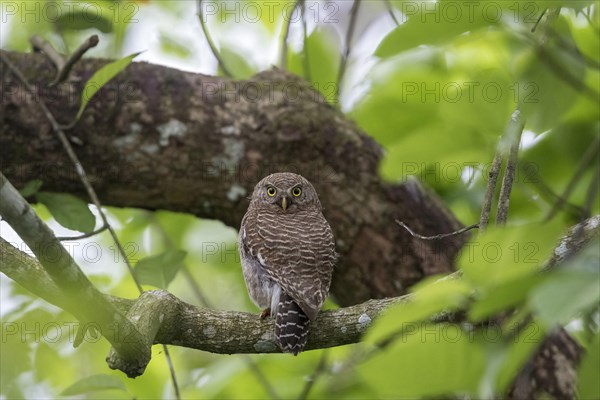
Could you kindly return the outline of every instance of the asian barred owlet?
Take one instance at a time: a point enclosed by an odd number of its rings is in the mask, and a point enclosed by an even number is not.
[[[335,244],[331,228],[322,213],[320,201],[312,184],[302,176],[291,173],[275,173],[264,178],[256,185],[247,211],[242,221],[239,236],[239,248],[243,273],[249,294],[253,301],[264,310],[262,316],[270,315],[275,317],[275,337],[281,350],[296,355],[302,351],[307,341],[309,323],[315,319],[328,294],[336,257]]]

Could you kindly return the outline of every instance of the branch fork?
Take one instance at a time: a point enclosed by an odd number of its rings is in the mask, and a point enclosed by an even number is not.
[[[53,81],[49,84],[50,87],[54,86],[67,80],[73,67],[89,49],[96,47],[99,42],[99,39],[97,35],[92,35],[81,44],[74,53],[67,57],[66,57],[59,53],[46,41],[38,35],[34,35],[30,40],[34,50],[43,52],[55,66],[57,70],[56,76]]]

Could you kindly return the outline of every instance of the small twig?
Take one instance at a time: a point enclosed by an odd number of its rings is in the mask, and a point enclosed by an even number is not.
[[[104,225],[98,229],[88,233],[77,236],[71,237],[58,237],[56,238],[60,241],[69,241],[85,239],[96,235],[108,229],[108,225]]]
[[[57,76],[60,71],[64,66],[66,62],[65,57],[54,49],[51,44],[39,36],[34,34],[30,39],[34,51],[40,51],[45,54],[48,59],[53,63],[57,71]]]
[[[588,147],[581,159],[576,170],[564,191],[552,207],[545,219],[546,222],[553,218],[556,214],[563,206],[582,177],[587,168],[600,152],[600,135],[597,135],[590,147]]]
[[[575,89],[579,91],[590,99],[597,103],[599,102],[600,92],[586,85],[585,81],[574,75],[558,61],[554,57],[551,53],[542,46],[538,46],[537,50],[540,57],[546,65],[555,75],[558,78]]]
[[[546,7],[541,13],[531,30],[532,33],[534,33],[538,26],[541,20],[545,14],[548,10]]]
[[[533,168],[529,168],[526,166],[521,165],[520,167],[524,174],[527,180],[525,182],[533,185],[539,195],[548,203],[560,202],[561,204],[560,209],[566,211],[577,218],[583,213],[583,209],[581,207],[570,202],[554,192],[543,180],[537,171]]]
[[[586,196],[586,200],[584,204],[584,212],[583,216],[582,221],[590,217],[593,204],[599,189],[600,183],[600,167],[596,166],[595,172],[587,192]]]
[[[207,308],[212,308],[210,302],[204,295],[200,287],[195,279],[185,264],[181,266],[181,271],[184,273],[185,277],[189,284],[197,299],[200,306]],[[175,246],[165,230],[158,219],[155,214],[152,213],[150,217],[156,227],[161,235],[164,247],[168,249],[172,249],[176,247]]]
[[[396,223],[407,230],[411,236],[415,237],[422,240],[437,240],[461,234],[473,229],[479,228],[479,224],[475,224],[465,227],[453,232],[431,236],[426,236],[419,234],[415,232],[403,222],[398,220],[395,220]]]
[[[208,43],[210,48],[220,67],[225,76],[232,78],[234,76],[226,66],[223,60],[220,55],[219,51],[214,43],[204,20],[204,16],[202,10],[202,0],[198,0],[198,18],[200,22],[202,30]]]
[[[350,20],[348,29],[346,33],[345,44],[345,48],[343,53],[341,57],[336,86],[336,101],[339,101],[340,90],[340,86],[344,77],[347,65],[347,63],[351,50],[351,43],[353,36],[355,28],[358,12],[360,5],[361,0],[354,0],[350,13]]]
[[[77,48],[75,52],[70,55],[64,64],[59,70],[56,77],[53,82],[51,82],[50,86],[53,86],[66,80],[72,68],[79,59],[90,49],[97,46],[99,39],[97,35],[92,35],[86,40]]]
[[[30,41],[36,51],[37,50],[42,51],[56,67],[57,73],[54,80],[49,85],[51,87],[66,80],[72,68],[79,59],[90,49],[98,45],[99,39],[97,35],[92,35],[79,46],[76,51],[66,58],[55,50],[52,45],[37,35],[31,37]]]
[[[479,225],[480,233],[484,232],[488,225],[490,217],[492,205],[496,189],[497,181],[502,164],[502,159],[503,159],[501,146],[499,145],[493,160],[490,172],[488,174],[488,183],[487,185],[481,212]]]
[[[312,388],[316,382],[320,375],[324,373],[326,369],[328,356],[328,350],[323,350],[319,361],[312,375],[308,379],[302,390],[301,394],[298,396],[298,400],[305,400],[308,396]]]
[[[247,365],[254,374],[257,379],[266,391],[271,399],[274,400],[280,399],[279,395],[275,392],[274,388],[270,383],[265,375],[262,371],[250,356],[246,354],[242,354],[242,358]]]
[[[288,43],[288,40],[292,17],[298,6],[303,0],[297,0],[296,3],[292,9],[290,14],[286,20],[284,15],[283,28],[283,34],[280,53],[280,68],[285,70],[287,67]]]
[[[508,128],[506,138],[511,141],[511,145],[506,168],[504,174],[499,196],[496,221],[496,225],[504,225],[507,220],[510,196],[517,166],[519,145],[520,147],[521,136],[524,128],[524,124],[521,119],[520,110],[515,110],[511,117]]]
[[[308,47],[307,43],[308,43],[307,23],[306,19],[305,4],[306,4],[305,0],[301,0],[301,12],[303,35],[303,57],[302,57],[304,73],[304,78],[309,82],[311,82],[311,75],[309,54]]]
[[[163,344],[163,348],[169,369],[173,386],[175,393],[175,398],[177,399],[181,399],[180,391],[173,363],[169,353],[168,346]]]
[[[400,24],[393,11],[393,8],[389,0],[385,0],[385,3],[388,13],[396,25],[397,26],[401,25]]]

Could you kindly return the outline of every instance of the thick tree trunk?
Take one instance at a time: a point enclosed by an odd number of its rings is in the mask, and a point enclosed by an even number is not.
[[[434,195],[416,182],[394,185],[381,182],[377,168],[382,155],[382,148],[300,79],[278,70],[265,71],[248,81],[234,81],[184,72],[145,63],[134,63],[95,95],[78,124],[68,133],[103,205],[172,210],[218,220],[237,228],[248,204],[247,197],[261,177],[276,171],[298,172],[312,181],[321,197],[325,215],[334,229],[340,261],[336,269],[331,292],[340,305],[356,304],[369,299],[404,294],[407,288],[427,275],[450,272],[464,236],[434,242],[424,242],[413,238],[393,222],[397,217],[422,234],[436,234],[452,231],[461,226]],[[72,165],[35,101],[35,95],[42,98],[60,123],[67,124],[76,115],[83,87],[88,78],[108,61],[93,59],[82,59],[72,71],[80,80],[50,89],[46,86],[54,76],[53,66],[40,54],[5,53],[37,89],[29,94],[5,67],[2,71],[0,158],[2,171],[18,188],[30,179],[42,179],[45,190],[74,193],[86,197]]]

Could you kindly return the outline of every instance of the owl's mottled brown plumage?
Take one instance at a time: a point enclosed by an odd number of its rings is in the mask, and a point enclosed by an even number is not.
[[[323,215],[320,202],[312,184],[300,175],[289,173],[275,173],[264,178],[255,187],[249,207],[242,221],[239,236],[239,248],[245,281],[251,298],[259,307],[270,308],[271,315],[276,317],[275,336],[282,351],[298,354],[306,344],[309,322],[315,319],[327,296],[336,258],[334,238],[330,227]]]

